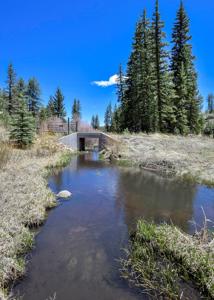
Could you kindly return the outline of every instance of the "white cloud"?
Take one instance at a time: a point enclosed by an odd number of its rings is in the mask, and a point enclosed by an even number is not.
[[[91,83],[100,87],[107,87],[112,86],[117,84],[118,80],[118,75],[116,74],[112,76],[108,79],[110,80],[104,81],[94,81]]]

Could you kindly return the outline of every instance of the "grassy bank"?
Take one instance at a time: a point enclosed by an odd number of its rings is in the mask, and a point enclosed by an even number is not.
[[[122,260],[122,276],[128,280],[148,294],[154,299],[185,299],[192,299],[189,293],[188,284],[192,285],[207,299],[214,299],[214,240],[210,239],[205,228],[199,233],[194,236],[185,234],[175,227],[164,224],[159,226],[149,223],[140,220],[137,225],[137,230],[130,243],[130,247],[126,252],[126,258]]]
[[[133,134],[111,135],[115,138],[120,141],[120,145],[118,154],[118,162],[122,165],[135,166],[147,170],[159,173],[168,176],[174,176],[181,180],[202,184],[212,187],[214,186],[214,139],[200,136],[187,136],[187,137],[175,135],[157,134],[149,134],[149,135],[141,133],[142,134]]]
[[[25,270],[25,263],[24,254],[28,252],[32,247],[34,239],[33,233],[30,230],[31,227],[38,226],[45,220],[47,213],[47,209],[56,206],[56,200],[54,196],[47,186],[47,181],[46,177],[56,166],[57,168],[65,166],[71,160],[71,153],[60,147],[56,142],[56,137],[47,135],[37,139],[33,147],[27,150],[20,150],[11,148],[6,142],[1,141],[0,149],[0,178],[1,182],[0,189],[0,207],[1,205],[0,217],[0,300],[4,295],[8,295],[8,286],[15,280],[24,274]]]

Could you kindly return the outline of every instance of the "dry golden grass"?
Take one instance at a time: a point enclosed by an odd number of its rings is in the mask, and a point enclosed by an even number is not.
[[[192,181],[209,185],[214,185],[214,139],[201,136],[188,136],[186,137],[173,135],[159,134],[145,134],[142,133],[138,134],[132,134],[114,135],[114,137],[121,141],[121,144],[119,152],[122,156],[122,160],[129,161],[134,165],[140,166],[142,168],[159,172],[163,174],[172,175]]]
[[[9,149],[9,153],[7,150],[1,150],[1,156],[3,163],[1,163],[0,176],[0,232],[0,293],[5,292],[11,282],[24,274],[25,266],[23,255],[32,247],[33,241],[33,236],[28,227],[40,225],[45,219],[46,215],[46,209],[56,206],[56,199],[47,186],[47,182],[45,177],[47,173],[46,167],[55,165],[61,158],[64,151],[56,142],[56,136],[45,135],[37,139],[32,148],[27,150]],[[0,295],[0,299],[4,297]]]
[[[0,140],[0,170],[6,165],[9,160],[11,153],[11,148],[7,142],[1,142]]]

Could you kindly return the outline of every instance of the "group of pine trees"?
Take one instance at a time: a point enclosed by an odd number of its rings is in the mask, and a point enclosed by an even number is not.
[[[106,110],[105,114],[104,119],[105,130],[108,132],[120,132],[120,119],[119,110],[115,104],[114,110],[113,111],[111,103],[109,103]]]
[[[35,131],[36,125],[36,118],[39,114],[41,105],[40,94],[40,89],[38,81],[34,78],[30,78],[26,84],[22,78],[18,78],[12,64],[11,63],[8,67],[6,87],[0,91],[0,116],[1,120],[5,123],[10,124],[10,138],[19,146],[26,146],[32,143]]]
[[[55,95],[50,97],[47,107],[42,105],[41,96],[41,90],[38,81],[34,78],[30,78],[27,83],[21,78],[18,79],[12,63],[8,67],[6,84],[5,88],[0,90],[0,121],[2,121],[10,127],[10,138],[19,146],[27,146],[32,143],[38,124],[50,117],[55,116],[63,118],[66,116],[66,112],[64,102],[64,96],[60,88],[57,88]],[[76,120],[81,117],[80,101],[75,99],[72,108],[72,118]]]
[[[182,0],[178,11],[172,33],[172,44],[171,51],[169,51],[169,46],[166,41],[166,36],[164,32],[164,23],[161,18],[159,10],[159,2],[156,0],[155,10],[151,21],[147,16],[146,9],[137,24],[132,47],[132,51],[128,62],[126,74],[124,74],[121,65],[119,70],[117,92],[119,104],[112,121],[116,126],[116,131],[121,132],[127,129],[131,132],[162,132],[186,134],[191,133],[198,134],[202,128],[202,121],[201,106],[202,98],[199,93],[197,83],[197,74],[194,65],[194,57],[192,53],[191,38],[189,26],[190,22],[186,12]],[[106,116],[108,130],[109,116],[109,112]]]
[[[93,114],[91,121],[91,125],[93,129],[98,130],[100,127],[100,123],[98,114],[94,115]]]

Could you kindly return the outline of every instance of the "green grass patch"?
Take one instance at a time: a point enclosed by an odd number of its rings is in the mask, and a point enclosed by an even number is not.
[[[126,251],[126,258],[121,260],[122,266],[122,276],[127,279],[135,285],[141,288],[154,299],[159,299],[163,296],[163,299],[189,299],[185,294],[184,287],[184,283],[188,285],[190,283],[208,299],[213,299],[214,295],[214,251],[210,241],[204,244],[200,238],[187,235],[182,232],[174,226],[170,226],[165,224],[159,226],[140,220],[137,225],[137,230],[130,242],[130,247]]]
[[[130,160],[120,159],[115,162],[117,166],[122,167],[133,167],[134,166],[132,162]]]
[[[61,170],[61,169],[65,167],[70,163],[72,159],[75,154],[70,152],[71,151],[66,151],[62,153],[57,161],[52,164],[49,164],[46,168],[46,169],[48,172],[47,176],[51,174]]]
[[[196,175],[194,175],[189,172],[184,174],[180,177],[177,178],[179,179],[183,182],[191,184],[199,184],[204,185],[210,188],[213,188],[214,186],[214,181],[212,180],[206,179],[202,179],[200,178],[200,174]]]

